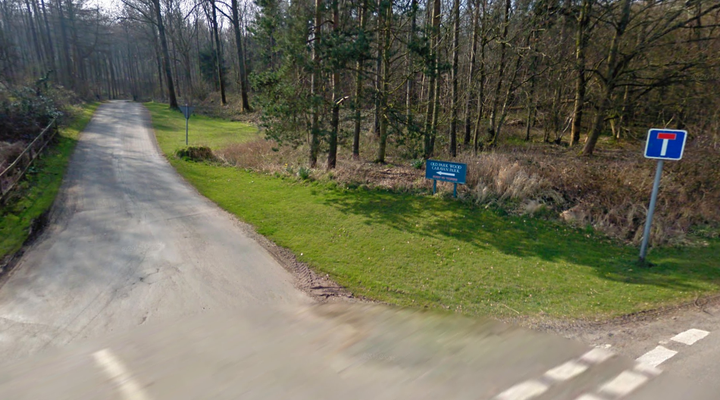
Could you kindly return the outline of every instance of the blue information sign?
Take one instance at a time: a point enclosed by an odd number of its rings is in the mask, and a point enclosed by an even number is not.
[[[661,129],[649,129],[645,151],[645,158],[665,160],[680,160],[682,157],[687,137],[687,131],[683,130]]]
[[[426,178],[430,179],[450,182],[458,184],[465,184],[466,180],[467,164],[433,160],[427,160],[426,165]]]
[[[186,119],[189,119],[195,107],[193,106],[179,106],[180,109]]]

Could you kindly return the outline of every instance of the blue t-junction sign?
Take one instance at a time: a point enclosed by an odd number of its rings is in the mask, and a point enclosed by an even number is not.
[[[682,157],[687,137],[687,131],[683,130],[659,129],[649,129],[645,151],[645,158],[668,160],[680,160]]]

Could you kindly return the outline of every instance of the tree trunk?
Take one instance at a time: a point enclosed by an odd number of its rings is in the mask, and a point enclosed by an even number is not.
[[[475,4],[471,11],[472,19],[472,41],[470,53],[469,69],[467,87],[468,93],[465,106],[464,137],[463,142],[466,148],[470,145],[472,129],[471,122],[471,111],[475,96],[475,81],[477,45],[479,34],[479,18],[480,12],[478,4]],[[472,1],[467,4],[471,5]]]
[[[247,76],[241,31],[240,26],[240,21],[238,7],[238,0],[232,0],[231,4],[232,10],[232,21],[234,30],[239,66],[239,79],[240,83],[242,107],[243,111],[253,111],[249,104],[248,95],[248,87]]]
[[[504,122],[506,121],[508,109],[512,93],[515,89],[515,84],[521,68],[522,55],[518,54],[516,60],[515,66],[509,82],[507,85],[499,117],[497,120],[494,131],[494,136],[492,140],[489,144],[490,147],[495,147],[497,145]]]
[[[380,133],[378,153],[376,163],[385,163],[386,147],[388,135],[389,117],[389,109],[388,105],[391,49],[390,48],[392,17],[392,0],[385,0],[384,3],[386,3],[382,11],[383,15],[383,27],[382,60],[382,70],[380,99],[381,107]]]
[[[493,95],[493,102],[490,117],[490,125],[488,133],[488,143],[492,146],[496,144],[496,141],[498,132],[497,114],[500,103],[500,94],[505,74],[506,53],[509,24],[509,16],[511,5],[511,0],[506,0],[503,15],[503,22],[502,35],[500,38],[500,56],[497,77],[497,81]]]
[[[155,45],[157,48],[156,57],[158,80],[160,88],[160,97],[163,98],[164,89],[163,78],[162,67],[161,46],[159,42],[159,37],[155,34]],[[153,29],[153,33],[156,33],[155,29]]]
[[[456,157],[457,153],[457,129],[459,93],[458,92],[458,75],[459,53],[460,18],[460,0],[453,0],[453,13],[454,27],[453,31],[452,68],[451,118],[450,125],[450,135],[449,152],[452,157]]]
[[[604,80],[604,90],[600,100],[591,131],[581,154],[588,157],[592,155],[604,125],[605,118],[605,114],[610,105],[613,93],[617,83],[618,68],[617,61],[620,39],[624,34],[630,19],[630,14],[631,0],[622,0],[621,19],[617,26],[610,45],[607,61],[607,71]]]
[[[108,66],[110,78],[111,90],[111,99],[116,99],[118,94],[117,91],[116,75],[115,73],[113,63],[113,57],[112,53],[108,55]]]
[[[382,59],[381,42],[382,40],[380,36],[383,29],[382,24],[381,10],[383,9],[383,0],[378,0],[378,8],[377,31],[377,51],[376,60],[375,83],[374,108],[374,120],[373,131],[375,136],[379,139],[380,133],[381,106],[380,103],[381,79]]]
[[[310,168],[315,168],[317,164],[317,160],[319,149],[319,108],[318,89],[318,85],[320,70],[318,50],[317,51],[321,37],[321,16],[322,0],[315,0],[315,2],[312,56],[313,70],[311,76],[311,91],[312,113],[311,138],[309,164]]]
[[[329,139],[329,146],[327,164],[327,168],[328,170],[336,168],[339,124],[340,97],[340,74],[338,68],[334,68],[332,75],[332,112],[331,127]],[[338,4],[339,0],[332,0],[333,23],[333,31],[339,35],[340,27],[339,7]]]
[[[428,102],[426,116],[424,138],[424,158],[427,159],[431,156],[434,150],[434,141],[436,121],[436,105],[438,98],[436,91],[437,87],[438,73],[438,51],[437,47],[439,34],[441,5],[440,0],[434,0],[431,19],[430,40],[430,77],[428,85]]]
[[[586,87],[587,84],[585,74],[586,67],[585,52],[588,40],[588,29],[592,5],[594,0],[583,0],[576,28],[576,39],[575,43],[576,51],[576,74],[575,97],[573,114],[570,146],[576,145],[579,141],[582,124],[583,111],[585,99]]]
[[[485,99],[485,82],[486,76],[485,59],[487,40],[486,18],[487,8],[487,0],[482,0],[482,30],[480,40],[480,63],[478,97],[477,116],[473,138],[473,153],[477,154],[481,129],[481,123],[485,111],[484,107]]]
[[[28,22],[31,32],[31,36],[33,44],[36,54],[38,58],[38,64],[45,64],[44,60],[43,53],[41,49],[41,45],[38,36],[35,26],[35,22],[33,19],[33,12],[29,2],[29,0],[25,0],[27,10],[27,14]]]
[[[41,7],[43,20],[45,27],[45,41],[47,46],[46,51],[48,55],[50,69],[56,71],[56,75],[58,73],[55,61],[55,53],[52,38],[52,32],[50,29],[44,0],[40,0]]]
[[[178,105],[175,90],[171,69],[170,59],[164,25],[161,12],[160,0],[152,0],[155,14],[156,22],[160,39],[163,56],[163,61],[168,91],[169,103],[169,107],[172,109],[178,109]]]
[[[406,114],[407,134],[411,136],[417,130],[414,128],[413,105],[414,68],[413,63],[414,59],[412,51],[408,50],[407,59],[407,64],[406,99]],[[410,30],[408,33],[408,47],[416,41],[417,19],[418,4],[416,0],[411,0],[411,6],[410,13],[411,23]]]
[[[75,69],[74,75],[76,79],[75,80],[74,90],[84,96],[88,96],[88,84],[86,77],[83,58],[80,51],[78,34],[75,19],[76,21],[75,11],[72,0],[66,0],[67,22],[68,20],[72,41],[72,48],[74,56],[74,61],[73,65]]]
[[[212,25],[214,36],[215,43],[216,61],[216,65],[221,95],[221,105],[227,105],[223,72],[223,57],[220,39],[219,36],[219,30],[217,20],[217,11],[216,7],[215,0],[210,0],[212,8]]]
[[[531,135],[531,130],[534,124],[536,112],[535,92],[537,76],[537,71],[538,57],[535,50],[536,43],[538,39],[538,31],[534,29],[529,38],[529,47],[532,54],[529,68],[530,78],[530,86],[527,97],[528,102],[527,107],[526,130],[525,141],[530,141]]]
[[[440,76],[438,72],[438,76],[435,81],[434,96],[434,103],[432,120],[431,125],[431,132],[433,133],[430,138],[430,155],[434,152],[436,137],[437,139],[437,128],[439,119],[440,109]],[[439,67],[437,69],[439,72]]]
[[[354,120],[353,151],[353,158],[357,160],[360,158],[359,154],[360,136],[362,117],[361,111],[362,107],[361,103],[363,91],[363,73],[364,59],[361,55],[357,62],[356,67],[355,97],[354,101],[355,115]],[[361,35],[365,35],[366,24],[367,20],[367,0],[363,0],[361,5],[360,16],[360,25]]]
[[[62,0],[56,0],[56,9],[57,9],[60,26],[64,60],[63,70],[64,82],[67,87],[74,89],[75,87],[75,80],[71,69],[72,67],[72,63],[70,56],[69,41],[67,35],[67,28],[63,9]]]

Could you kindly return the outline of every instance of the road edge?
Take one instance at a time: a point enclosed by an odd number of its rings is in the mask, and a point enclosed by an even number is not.
[[[206,201],[211,204],[224,214],[252,240],[259,244],[265,250],[286,270],[294,277],[294,286],[318,302],[345,301],[356,301],[374,303],[380,303],[373,300],[356,296],[344,287],[335,282],[327,275],[318,274],[307,264],[299,261],[293,252],[286,248],[280,246],[264,236],[259,234],[252,225],[240,220],[237,216],[229,212],[216,203],[199,192],[196,187],[177,171],[160,148],[152,123],[152,115],[145,105],[141,103],[137,103],[143,108],[143,121],[152,133],[151,141],[157,154],[168,164],[185,185]]]
[[[58,191],[49,207],[39,215],[30,223],[28,236],[17,251],[13,253],[7,254],[0,259],[0,288],[2,288],[13,274],[19,265],[25,253],[37,243],[46,231],[48,227],[52,225],[56,218],[57,205],[64,201],[67,196],[67,184],[66,179],[68,171],[75,155],[75,151],[85,129],[92,121],[99,107],[106,102],[98,102],[90,117],[82,128],[78,130],[76,141],[71,150],[61,178]],[[66,130],[71,124],[60,127]]]

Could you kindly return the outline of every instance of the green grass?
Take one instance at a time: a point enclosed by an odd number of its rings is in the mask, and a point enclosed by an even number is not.
[[[4,206],[0,207],[0,260],[9,255],[18,251],[29,236],[31,226],[35,220],[50,208],[58,192],[70,157],[81,132],[90,120],[99,103],[88,103],[77,110],[77,116],[66,126],[61,128],[57,138],[57,143],[50,148],[45,153],[28,171],[25,178],[11,196]]]
[[[151,110],[158,139],[172,165],[202,193],[225,209],[256,227],[259,233],[289,249],[319,272],[326,273],[358,295],[405,306],[424,306],[500,316],[548,316],[556,318],[607,318],[692,299],[696,296],[718,292],[720,284],[720,240],[710,240],[707,247],[687,249],[662,249],[652,251],[649,258],[656,266],[648,269],[636,266],[638,249],[617,244],[598,234],[543,220],[510,216],[444,198],[359,189],[337,189],[334,184],[307,183],[210,164],[185,161],[173,157],[169,140],[178,133],[168,130],[167,119],[171,114],[165,108],[152,106]],[[210,132],[230,123],[205,119],[196,123],[197,131]]]
[[[199,115],[192,115],[189,121],[189,146],[205,146],[215,149],[221,148],[227,144],[251,140],[259,137],[257,128],[248,124],[215,119]],[[185,119],[180,111],[169,111],[167,104],[157,103],[144,103],[153,115],[153,125],[156,131],[159,145],[165,154],[175,154],[176,150],[185,147]]]

